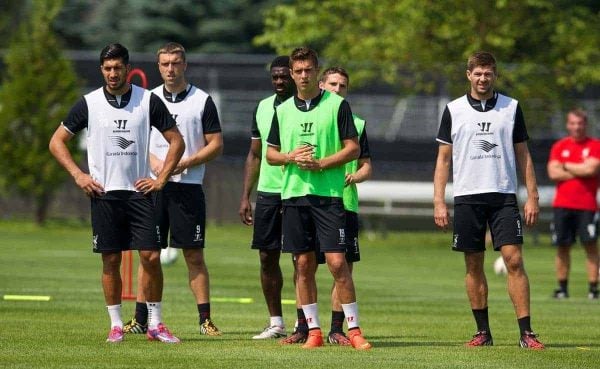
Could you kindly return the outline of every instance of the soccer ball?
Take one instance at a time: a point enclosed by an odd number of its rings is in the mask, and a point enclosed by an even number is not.
[[[506,275],[507,271],[507,270],[506,266],[502,257],[500,256],[494,261],[493,268],[496,275]]]
[[[174,248],[168,247],[161,250],[160,259],[161,264],[164,265],[170,265],[174,263],[177,260],[178,256],[178,250]]]

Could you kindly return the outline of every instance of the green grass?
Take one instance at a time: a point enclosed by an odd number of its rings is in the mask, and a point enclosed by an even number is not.
[[[385,238],[375,235],[361,239],[362,261],[356,265],[355,276],[362,329],[374,346],[370,352],[357,352],[349,348],[330,346],[307,352],[298,346],[282,347],[274,341],[254,341],[249,338],[260,331],[267,322],[267,313],[259,285],[257,253],[249,249],[251,230],[241,225],[209,227],[206,257],[211,276],[212,297],[251,297],[255,303],[247,304],[212,302],[212,316],[225,335],[215,338],[198,335],[196,307],[187,285],[187,276],[183,259],[165,269],[164,320],[183,341],[178,346],[146,341],[141,335],[126,336],[125,343],[114,345],[104,343],[109,326],[100,283],[100,257],[91,252],[91,232],[88,226],[54,224],[41,228],[25,222],[0,222],[0,294],[52,295],[51,302],[26,302],[0,301],[0,367],[5,368],[114,368],[145,367],[170,368],[457,368],[595,368],[600,361],[600,303],[587,300],[587,284],[583,269],[583,253],[579,246],[573,252],[570,301],[554,301],[549,297],[554,286],[553,265],[554,251],[543,236],[540,246],[526,245],[525,258],[532,289],[532,324],[549,348],[541,353],[518,349],[518,331],[513,310],[507,295],[504,277],[494,275],[491,266],[497,255],[489,251],[486,261],[490,291],[490,315],[495,347],[468,349],[462,346],[475,329],[465,293],[463,278],[464,268],[461,254],[449,251],[450,235],[441,233],[391,233]],[[328,329],[330,318],[328,293],[332,279],[324,267],[319,272],[321,322]],[[281,261],[285,278],[283,298],[293,299],[290,258],[285,254]],[[284,316],[288,329],[292,328],[295,315],[294,305],[284,305]],[[124,320],[133,314],[134,302],[124,302]]]

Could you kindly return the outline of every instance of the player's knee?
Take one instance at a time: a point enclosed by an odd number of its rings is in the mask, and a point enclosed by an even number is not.
[[[524,268],[523,261],[522,257],[519,255],[509,255],[505,257],[504,256],[504,261],[507,268],[507,272],[510,273],[514,273],[523,271]]]
[[[140,262],[144,268],[160,266],[160,252],[158,251],[141,251],[139,254],[140,258]]]
[[[274,267],[279,266],[279,262],[280,254],[278,250],[276,252],[262,251],[259,253],[261,268],[264,270],[269,269],[267,268],[274,269],[278,269]]]
[[[102,253],[103,270],[106,272],[106,271],[115,270],[119,270],[121,262],[121,254],[120,252],[118,253]]]
[[[188,266],[198,269],[205,269],[206,267],[205,262],[204,255],[201,249],[184,249],[183,252],[184,257]]]

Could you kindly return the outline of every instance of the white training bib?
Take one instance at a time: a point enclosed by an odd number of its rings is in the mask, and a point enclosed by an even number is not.
[[[135,191],[134,184],[139,178],[149,177],[150,173],[148,163],[148,149],[150,133],[149,110],[151,92],[131,84],[132,91],[131,99],[126,106],[119,108],[113,107],[106,99],[103,88],[95,90],[84,96],[88,109],[87,145],[88,149],[88,163],[91,177],[104,187],[105,191],[122,190]]]
[[[453,183],[454,197],[459,196],[493,192],[502,193],[516,193],[517,187],[516,166],[513,139],[513,133],[518,102],[510,97],[499,94],[494,109],[484,112],[476,111],[470,104],[466,95],[453,101],[448,104],[448,109],[451,115],[452,127],[451,131],[453,158]]]
[[[209,96],[206,92],[191,85],[190,90],[183,100],[175,103],[164,98],[163,90],[164,85],[160,85],[151,91],[156,95],[159,96],[164,103],[175,120],[178,128],[183,137],[185,144],[185,150],[183,154],[182,159],[193,155],[206,145],[202,122],[202,118],[206,102]],[[195,184],[202,184],[205,171],[205,165],[201,164],[188,168],[183,173],[171,176],[168,181]],[[150,144],[150,152],[161,160],[165,160],[169,145],[160,132],[152,128]]]

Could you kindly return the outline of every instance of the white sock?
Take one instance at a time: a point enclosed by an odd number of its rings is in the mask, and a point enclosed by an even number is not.
[[[156,329],[158,325],[162,322],[161,311],[161,302],[146,302],[148,311],[148,329]]]
[[[303,305],[302,304],[302,308],[308,325],[309,330],[315,328],[320,328],[320,324],[318,314],[318,310],[317,303],[313,303],[315,304]]]
[[[341,304],[345,317],[347,323],[348,329],[357,328],[359,327],[358,306],[356,301],[352,303],[346,304]]]
[[[111,322],[111,328],[116,326],[122,328],[123,328],[123,324],[121,316],[121,304],[116,304],[118,305],[111,305],[107,306],[107,307]]]
[[[270,319],[270,326],[278,326],[284,328],[285,328],[285,325],[282,316],[271,316]]]

